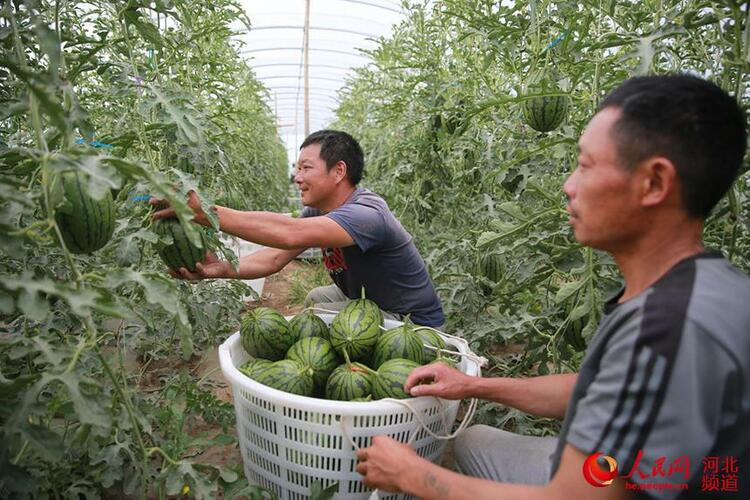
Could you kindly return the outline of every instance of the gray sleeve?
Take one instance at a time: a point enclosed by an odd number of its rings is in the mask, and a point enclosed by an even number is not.
[[[566,441],[587,454],[599,451],[616,459],[620,476],[630,476],[629,480],[635,483],[688,483],[702,473],[702,458],[709,455],[720,428],[725,385],[735,365],[725,351],[693,321],[686,320],[672,360],[661,354],[655,346],[640,342],[641,321],[633,320],[624,325],[610,341],[595,378],[579,402]],[[654,490],[662,498],[672,498],[681,490]],[[671,474],[667,474],[671,464],[674,468]]]
[[[386,233],[386,226],[385,221],[381,213],[375,208],[355,203],[348,203],[332,211],[326,215],[340,225],[352,238],[363,253],[371,249],[376,248],[382,245],[385,239]]]

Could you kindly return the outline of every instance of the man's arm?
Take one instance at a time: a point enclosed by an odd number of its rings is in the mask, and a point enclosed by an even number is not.
[[[271,212],[245,212],[217,206],[216,212],[220,222],[220,230],[246,240],[270,247],[284,249],[319,247],[340,248],[355,245],[354,240],[339,224],[327,217],[323,216],[300,218],[294,218]]]
[[[240,258],[238,270],[234,270],[228,261],[219,261],[214,254],[208,254],[204,261],[196,264],[196,272],[191,272],[184,268],[176,271],[170,271],[173,277],[191,280],[222,278],[254,279],[271,275],[279,271],[304,250],[302,247],[290,250],[284,250],[272,248],[265,248]]]
[[[575,447],[568,445],[564,449],[559,469],[550,483],[545,486],[534,486],[502,483],[466,476],[441,467],[417,455],[411,448],[388,437],[378,436],[373,439],[372,446],[358,451],[359,463],[356,470],[364,476],[365,485],[392,492],[401,491],[425,499],[463,500],[494,499],[538,499],[542,500],[578,498],[616,500],[627,498],[627,492],[621,479],[617,478],[607,487],[596,487],[585,481],[582,469],[587,456]]]
[[[560,374],[521,379],[497,377],[475,377],[464,374],[443,364],[437,363],[417,368],[407,378],[405,388],[414,396],[430,395],[451,399],[478,398],[497,402],[536,416],[563,418],[567,408],[577,376],[576,374]]]
[[[303,248],[320,247],[340,248],[355,245],[354,239],[338,223],[324,216],[301,218],[294,218],[271,212],[241,211],[214,205],[213,209],[218,217],[220,230],[246,240],[265,246],[279,249],[292,250]],[[205,226],[211,226],[195,191],[189,191],[188,196],[188,205],[194,212],[194,221]],[[176,216],[173,208],[164,208],[152,214],[154,220]],[[154,199],[150,202],[155,206],[163,206],[161,201]]]

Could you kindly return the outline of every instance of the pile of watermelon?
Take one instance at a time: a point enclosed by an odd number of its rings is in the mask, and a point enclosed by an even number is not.
[[[276,389],[299,395],[344,401],[367,401],[385,398],[408,398],[404,385],[409,373],[418,366],[434,362],[443,362],[455,366],[455,361],[441,352],[428,348],[447,349],[444,340],[433,330],[416,326],[406,318],[405,324],[383,331],[383,316],[377,304],[363,297],[350,302],[333,320],[329,328],[325,321],[308,309],[288,321],[279,312],[263,307],[253,309],[242,317],[240,332],[243,347],[252,358],[239,368],[242,373],[256,381]]]

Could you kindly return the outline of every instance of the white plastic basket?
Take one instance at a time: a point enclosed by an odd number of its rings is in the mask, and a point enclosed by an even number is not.
[[[270,388],[245,376],[237,368],[250,358],[242,346],[239,331],[220,345],[219,355],[222,372],[232,386],[239,440],[247,481],[273,491],[283,500],[308,499],[310,483],[319,479],[324,486],[339,482],[337,499],[368,499],[372,493],[361,481],[362,476],[356,472],[357,458],[352,442],[358,447],[369,447],[373,436],[386,435],[412,446],[418,454],[436,463],[442,459],[446,441],[437,439],[429,434],[415,416],[416,412],[424,425],[435,434],[446,435],[450,433],[456,418],[459,402],[426,397],[408,399],[409,407],[392,401],[346,402],[327,400],[296,395]],[[473,358],[463,357],[457,368],[470,375],[479,375],[480,367]],[[460,353],[471,354],[466,341],[444,336],[447,344],[455,347]],[[329,324],[334,319],[334,314],[317,314]],[[385,320],[385,328],[397,327],[401,322]],[[379,498],[401,499],[406,496],[393,494]]]

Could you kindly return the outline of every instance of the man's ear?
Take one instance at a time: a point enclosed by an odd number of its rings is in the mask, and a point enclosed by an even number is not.
[[[339,160],[333,168],[336,178],[336,183],[340,182],[347,178],[347,170],[348,166],[343,160]]]
[[[642,206],[647,207],[652,207],[663,203],[671,197],[677,194],[678,186],[678,181],[676,169],[672,161],[664,157],[652,157],[640,163],[636,168],[636,175],[640,175],[641,201]]]

